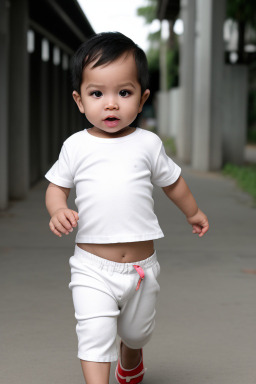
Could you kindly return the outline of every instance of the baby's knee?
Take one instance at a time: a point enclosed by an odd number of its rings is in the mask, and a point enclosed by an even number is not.
[[[140,328],[135,328],[135,327],[131,325],[131,326],[124,329],[118,329],[118,333],[120,337],[126,346],[132,349],[139,349],[145,346],[149,341],[152,335],[154,329],[155,323],[156,322],[152,322],[148,327]]]

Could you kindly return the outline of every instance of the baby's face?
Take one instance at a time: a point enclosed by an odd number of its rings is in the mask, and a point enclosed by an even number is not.
[[[94,62],[84,69],[80,95],[74,91],[73,96],[79,108],[80,112],[85,114],[87,118],[93,126],[93,130],[103,136],[109,136],[109,134],[117,134],[123,132],[135,119],[138,113],[142,111],[142,107],[149,95],[149,90],[147,90],[141,96],[141,88],[137,78],[137,69],[133,55],[129,54],[128,56],[124,55],[112,63],[94,68],[92,68]]]

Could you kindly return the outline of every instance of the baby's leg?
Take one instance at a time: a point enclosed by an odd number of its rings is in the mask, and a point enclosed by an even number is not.
[[[150,339],[155,325],[155,309],[156,301],[160,288],[157,280],[160,270],[159,263],[155,262],[150,268],[144,267],[145,277],[137,291],[134,291],[134,295],[122,306],[120,315],[118,319],[118,333],[124,344],[122,355],[127,356],[127,359],[132,358],[131,354],[135,357],[138,350],[144,347]]]
[[[109,384],[110,369],[111,363],[100,363],[81,360],[81,363],[84,376],[86,383],[87,384]]]
[[[80,359],[85,379],[87,384],[108,384],[111,361],[117,361],[116,339],[117,329],[117,317],[120,312],[116,301],[104,280],[101,269],[94,266],[83,263],[76,257],[70,258],[71,272],[71,280],[70,287],[72,291],[73,300],[77,322],[76,330],[78,338],[78,358]]]
[[[136,367],[140,362],[141,358],[141,349],[132,349],[128,347],[122,342],[121,347],[120,353],[122,366],[125,369],[132,369]]]

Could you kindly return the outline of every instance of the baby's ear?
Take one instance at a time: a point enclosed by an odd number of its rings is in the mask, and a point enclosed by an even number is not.
[[[148,98],[150,94],[150,90],[148,89],[146,89],[141,97],[139,108],[139,113],[141,112],[144,104]]]
[[[76,103],[80,111],[80,112],[84,114],[85,112],[84,108],[80,94],[76,91],[73,91],[72,95],[74,100]]]

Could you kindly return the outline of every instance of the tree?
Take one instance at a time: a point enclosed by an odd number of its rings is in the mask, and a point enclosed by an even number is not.
[[[141,7],[137,9],[137,15],[140,16],[144,17],[147,24],[148,24],[152,23],[155,18],[156,20],[157,6],[157,0],[148,0],[148,5],[144,7]]]
[[[167,87],[168,89],[178,84],[178,73],[179,53],[178,40],[176,36],[173,31],[173,22],[170,25],[170,35],[171,37],[168,43],[167,58]],[[159,74],[159,59],[160,55],[161,35],[161,30],[160,27],[158,32],[148,34],[148,39],[150,42],[150,47],[147,53],[148,60],[149,64],[149,70],[151,74],[155,79]],[[153,22],[157,17],[157,12],[158,0],[148,0],[147,6],[138,8],[137,11],[138,16],[144,17],[146,23],[149,24]],[[157,82],[157,87],[159,87],[159,82]],[[156,84],[156,81],[153,82]]]
[[[239,38],[238,43],[238,58],[239,56],[238,62],[243,63],[245,60],[244,50],[245,42],[245,36],[246,26],[249,25],[255,29],[256,27],[256,0],[227,0],[227,17],[232,19],[238,23]]]

